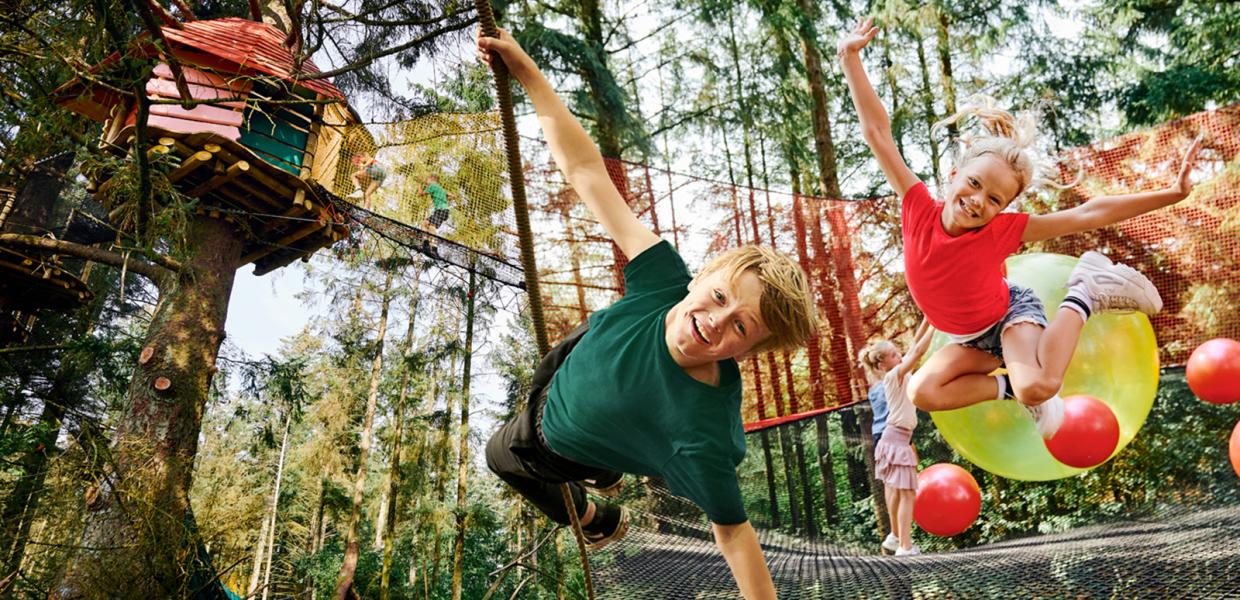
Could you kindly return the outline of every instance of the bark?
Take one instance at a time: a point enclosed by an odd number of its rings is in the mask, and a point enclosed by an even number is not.
[[[605,48],[601,6],[599,0],[580,0],[578,13],[582,32],[582,39],[592,59],[582,61],[579,73],[586,83],[588,95],[595,108],[596,137],[605,160],[608,172],[613,184],[627,203],[630,199],[629,181],[622,162],[623,148],[620,137],[623,126],[621,121],[625,108],[609,95],[608,91],[618,89],[614,75],[608,67],[608,56]],[[623,270],[628,260],[613,241],[611,247],[615,269],[613,273],[616,288],[624,295]]]
[[[270,522],[269,516],[264,512],[261,524],[260,533],[255,548],[255,554],[249,583],[245,598],[253,598],[257,593],[263,570],[264,556],[267,544],[266,544]]]
[[[388,600],[390,593],[390,578],[395,546],[394,540],[398,517],[397,510],[400,485],[400,469],[403,444],[405,403],[408,397],[410,376],[408,363],[404,362],[400,367],[400,388],[396,406],[394,407],[395,431],[393,435],[388,477],[387,512],[388,518],[385,524],[384,534],[383,561],[380,580],[380,600]],[[402,355],[407,362],[412,353],[418,302],[417,288],[415,287],[410,309],[410,314],[402,351]],[[414,281],[419,280],[415,271]]]
[[[943,8],[937,9],[936,31],[937,51],[939,59],[940,73],[946,115],[954,115],[957,111],[957,100],[954,86],[953,71],[949,41],[949,19]],[[955,122],[946,126],[949,138],[955,140],[958,136],[958,126]]]
[[[469,289],[467,297],[465,345],[463,351],[463,362],[458,462],[456,517],[456,534],[453,557],[452,600],[460,600],[462,591],[464,543],[468,519],[466,498],[468,481],[469,451],[468,443],[471,372],[477,284],[474,269],[469,269]]]
[[[280,453],[277,466],[277,471],[272,494],[270,522],[267,544],[265,574],[264,574],[262,599],[267,600],[269,596],[272,563],[278,518],[279,495],[281,489],[283,472],[287,450],[287,444],[292,415],[291,406],[286,415]]]
[[[43,429],[33,448],[17,460],[18,475],[0,513],[0,557],[3,561],[4,572],[11,573],[20,567],[29,535],[30,527],[36,512],[51,458],[57,453],[57,441],[68,406],[82,395],[87,372],[94,368],[94,355],[84,350],[70,350],[61,354],[58,367],[52,378],[38,422]],[[71,333],[75,336],[90,335],[106,302],[104,294],[98,294],[77,316]],[[88,263],[83,269],[82,279],[89,281],[92,265]],[[16,389],[27,389],[24,384]]]
[[[933,96],[931,92],[929,74],[923,41],[919,32],[914,32],[914,37],[916,41],[916,49],[921,77],[922,91],[921,89],[923,121],[926,127],[926,134],[930,145],[932,169],[936,189],[942,185],[940,167],[939,163],[941,155],[938,143],[931,130],[937,119],[935,113],[933,105]]]
[[[366,475],[373,434],[373,425],[380,383],[382,378],[383,348],[391,299],[391,287],[393,272],[389,270],[385,275],[385,279],[381,293],[381,308],[371,369],[367,406],[360,438],[360,449],[353,483],[351,511],[347,534],[345,555],[338,575],[335,596],[336,600],[346,600],[353,584],[360,551],[359,535],[358,531],[364,494]]]
[[[818,464],[823,483],[823,491],[827,526],[831,528],[837,527],[840,523],[837,501],[837,491],[832,458],[830,450],[829,422],[823,413],[815,416],[818,450]]]
[[[770,447],[769,433],[769,429],[762,429],[759,434],[765,463],[768,497],[770,505],[771,523],[771,527],[776,528],[781,527],[781,518],[779,504],[778,500],[777,485],[773,460]]]
[[[153,350],[152,359],[137,366],[110,450],[109,473],[89,491],[84,529],[77,553],[68,562],[66,571],[49,596],[60,599],[106,596],[121,597],[177,597],[185,593],[196,541],[186,523],[194,457],[196,453],[202,417],[219,347],[224,337],[224,324],[232,285],[242,250],[241,238],[229,223],[200,216],[191,225],[187,263],[161,296],[143,345]],[[170,383],[166,390],[157,390],[155,384]]]

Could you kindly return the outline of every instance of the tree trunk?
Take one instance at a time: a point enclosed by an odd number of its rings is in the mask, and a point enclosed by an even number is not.
[[[469,428],[470,391],[475,309],[477,289],[475,270],[471,268],[469,272],[469,284],[466,309],[466,332],[463,353],[463,363],[458,460],[456,517],[457,528],[453,555],[452,600],[460,600],[463,580],[463,558],[466,529],[468,525],[467,504],[467,493],[469,458],[468,436]]]
[[[281,446],[271,503],[270,524],[267,545],[265,574],[264,574],[262,599],[267,600],[269,596],[272,562],[274,551],[274,542],[276,535],[279,499],[287,449],[287,444],[292,415],[291,406],[286,416],[282,438]]]
[[[137,366],[111,449],[110,471],[101,483],[88,491],[87,512],[79,550],[68,562],[67,570],[49,596],[60,599],[106,596],[121,597],[177,597],[185,593],[196,542],[186,524],[193,463],[204,409],[219,347],[223,339],[228,302],[243,244],[233,227],[222,220],[198,216],[187,235],[190,244],[184,270],[166,286],[149,327],[144,346],[152,351],[150,360]]]
[[[946,115],[954,115],[957,111],[957,101],[952,70],[952,64],[949,41],[949,22],[948,17],[943,8],[937,8],[936,33],[937,49],[940,65],[940,74]],[[958,138],[958,127],[956,123],[951,123],[946,126],[948,133],[949,139],[954,140]]]
[[[829,423],[825,415],[817,414],[815,418],[818,448],[818,463],[823,485],[823,495],[826,513],[826,520],[827,526],[833,528],[839,525],[839,520],[836,483],[830,447]]]
[[[359,535],[358,531],[373,430],[373,424],[380,384],[382,379],[383,347],[391,298],[391,284],[394,272],[387,269],[381,295],[381,309],[371,370],[366,412],[360,439],[360,449],[356,468],[352,493],[352,503],[347,535],[345,555],[338,575],[335,596],[336,600],[346,600],[353,583],[360,551]]]
[[[623,99],[610,94],[608,90],[621,90],[608,66],[608,56],[605,47],[601,4],[598,0],[581,0],[578,4],[579,21],[582,29],[582,40],[591,59],[582,61],[580,73],[587,86],[587,93],[595,109],[596,136],[600,149],[605,161],[610,179],[627,204],[630,199],[629,183],[622,161],[623,149],[620,136],[625,109]],[[630,257],[626,257],[613,240],[611,247],[615,268],[613,274],[616,288],[624,293],[623,270]]]
[[[255,554],[249,583],[245,597],[248,599],[254,597],[257,593],[263,570],[264,560],[264,555],[267,544],[266,544],[270,522],[269,516],[264,512],[259,534],[255,549]]]
[[[387,511],[388,517],[385,523],[382,570],[380,580],[380,600],[388,600],[390,596],[390,577],[395,547],[395,534],[397,522],[397,511],[400,481],[400,460],[403,448],[404,418],[405,404],[408,397],[410,376],[408,362],[412,351],[418,302],[417,288],[414,287],[408,324],[401,354],[405,361],[400,366],[400,382],[398,399],[393,411],[396,429],[393,435],[388,476]],[[419,279],[415,271],[414,282]]]
[[[50,459],[57,451],[56,444],[65,410],[65,398],[53,392],[45,402],[38,423],[43,429],[38,435],[37,444],[18,459],[18,475],[0,513],[0,550],[3,554],[3,573],[12,573],[20,568],[31,524],[38,505],[38,497],[42,491]]]
[[[937,140],[932,131],[933,125],[937,121],[933,105],[933,95],[931,91],[928,67],[922,38],[919,31],[914,33],[917,54],[921,76],[923,105],[922,109],[924,123],[926,127],[926,133],[931,152],[932,171],[936,188],[942,186],[940,164],[941,154]]]

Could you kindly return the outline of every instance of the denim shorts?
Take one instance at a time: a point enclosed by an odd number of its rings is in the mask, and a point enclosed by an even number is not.
[[[1031,288],[1009,282],[1009,307],[1003,317],[991,327],[971,339],[959,342],[963,346],[977,349],[988,353],[1003,361],[1003,357],[1001,341],[1003,333],[1012,326],[1023,323],[1034,323],[1043,328],[1047,328],[1048,322],[1043,304]]]

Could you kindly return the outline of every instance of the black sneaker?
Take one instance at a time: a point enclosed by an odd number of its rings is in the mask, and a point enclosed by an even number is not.
[[[617,497],[623,488],[623,473],[616,473],[614,479],[604,480],[586,480],[583,482],[586,488],[587,492],[600,496],[607,497]]]
[[[582,531],[587,551],[596,551],[624,537],[628,530],[630,514],[626,507],[599,503],[596,507],[596,514],[590,524],[582,527]]]

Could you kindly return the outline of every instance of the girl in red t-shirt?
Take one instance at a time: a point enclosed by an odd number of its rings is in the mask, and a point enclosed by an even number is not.
[[[1014,397],[1030,412],[1042,437],[1052,437],[1063,420],[1063,403],[1057,394],[1085,322],[1093,312],[1134,310],[1153,315],[1163,307],[1157,290],[1143,275],[1096,252],[1085,253],[1068,279],[1068,293],[1053,320],[1048,323],[1042,304],[1029,288],[1003,280],[1002,262],[1023,244],[1106,226],[1179,202],[1191,192],[1190,173],[1199,147],[1200,137],[1188,147],[1178,176],[1171,186],[1157,191],[1095,198],[1079,206],[1045,215],[1031,215],[1004,211],[1035,179],[1032,142],[1035,136],[1031,117],[1016,118],[984,98],[935,126],[975,115],[987,133],[972,140],[965,137],[943,201],[934,200],[903,160],[892,136],[890,120],[861,64],[860,52],[878,32],[871,17],[863,20],[838,41],[839,57],[866,141],[895,192],[901,196],[906,277],[912,296],[933,326],[947,334],[951,342],[934,354],[909,382],[909,394],[917,406],[929,411],[954,409],[988,400]],[[987,375],[1006,364],[1008,375]]]

